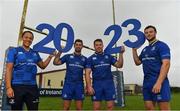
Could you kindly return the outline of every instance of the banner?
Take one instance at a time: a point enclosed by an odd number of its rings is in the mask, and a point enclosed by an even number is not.
[[[56,97],[60,97],[62,94],[62,89],[56,89],[44,88],[40,88],[39,91],[40,96],[45,96]]]
[[[112,74],[113,74],[113,78],[115,87],[116,96],[115,105],[118,106],[124,107],[125,106],[125,102],[124,89],[124,85],[123,72],[121,71],[113,71]]]

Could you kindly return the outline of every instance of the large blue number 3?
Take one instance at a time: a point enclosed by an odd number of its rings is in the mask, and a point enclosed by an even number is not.
[[[145,40],[145,34],[144,36],[143,32],[139,31],[139,30],[141,26],[141,24],[139,20],[135,19],[130,19],[126,20],[126,21],[122,23],[122,27],[126,27],[130,24],[131,24],[135,27],[133,29],[129,31],[129,35],[134,35],[138,38],[137,39],[135,42],[131,42],[130,40],[125,41],[124,44],[129,47],[132,48],[137,48],[144,44]]]
[[[105,49],[104,52],[110,54],[112,54],[119,53],[121,49],[120,45],[119,47],[115,47],[113,48],[114,45],[119,39],[121,37],[122,31],[121,27],[118,25],[112,25],[108,27],[104,33],[104,35],[109,35],[111,31],[115,30],[114,31],[114,35],[112,39],[108,45]]]
[[[38,30],[42,32],[44,29],[48,29],[49,32],[46,38],[45,38],[33,46],[33,49],[36,51],[44,53],[52,54],[55,50],[54,48],[44,47],[44,45],[45,45],[52,41],[53,39],[53,34],[55,29],[54,28],[54,27],[48,24],[47,24],[44,23],[39,25],[35,28]]]

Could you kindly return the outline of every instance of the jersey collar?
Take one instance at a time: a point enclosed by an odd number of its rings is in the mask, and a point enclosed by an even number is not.
[[[25,50],[22,45],[21,47],[20,45],[20,47],[23,51],[24,52],[31,52],[32,50],[30,47],[29,51]]]
[[[100,53],[96,53],[95,51],[95,55],[104,55],[104,52]]]
[[[74,52],[73,55],[76,56],[82,56],[82,54],[78,55]]]
[[[149,46],[153,46],[155,43],[159,41],[160,40],[155,39],[157,40],[153,41],[150,45],[149,43]]]

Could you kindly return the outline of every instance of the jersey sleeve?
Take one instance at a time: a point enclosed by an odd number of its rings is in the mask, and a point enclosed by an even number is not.
[[[163,43],[164,44],[161,44],[159,48],[159,52],[161,60],[166,59],[170,59],[171,58],[170,49],[167,44]]]
[[[64,55],[64,56],[60,58],[61,63],[64,64],[67,60],[68,55]]]
[[[88,60],[86,56],[85,59],[85,66],[84,64],[85,68],[87,68],[87,60]]]
[[[110,59],[111,65],[114,65],[117,61],[117,59],[111,55],[110,54]]]
[[[16,54],[17,53],[16,48],[12,48],[11,50],[10,48],[7,54],[6,64],[7,63],[14,63],[15,62],[15,58]]]
[[[91,68],[92,70],[92,58],[90,57],[88,58],[87,58],[86,62],[86,66],[84,67],[88,68]]]

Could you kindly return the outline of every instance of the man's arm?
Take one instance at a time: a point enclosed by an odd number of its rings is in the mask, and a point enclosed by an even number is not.
[[[87,90],[90,95],[93,95],[95,93],[93,88],[92,88],[90,75],[91,73],[91,69],[90,68],[86,68],[85,70],[85,74],[86,86]]]
[[[114,65],[114,66],[118,68],[122,68],[123,66],[123,54],[125,51],[125,49],[123,45],[121,48],[121,52],[119,53],[119,57],[117,61]]]
[[[51,60],[54,55],[49,55],[45,61],[41,61],[36,64],[42,69],[45,69],[47,67]]]
[[[139,57],[137,53],[137,49],[133,48],[132,49],[133,58],[134,62],[137,66],[141,64],[141,59],[140,61]]]
[[[5,80],[6,86],[6,88],[7,92],[6,90],[7,95],[9,98],[14,97],[14,92],[11,85],[12,76],[12,72],[14,64],[12,63],[7,63],[6,68]]]
[[[161,67],[159,76],[154,86],[153,87],[152,92],[156,93],[160,93],[161,87],[162,84],[164,80],[167,76],[170,66],[170,60],[168,59],[163,59],[162,62],[162,66]]]
[[[53,63],[55,65],[61,65],[62,63],[60,59],[60,57],[62,53],[60,52],[58,52],[55,56]]]

